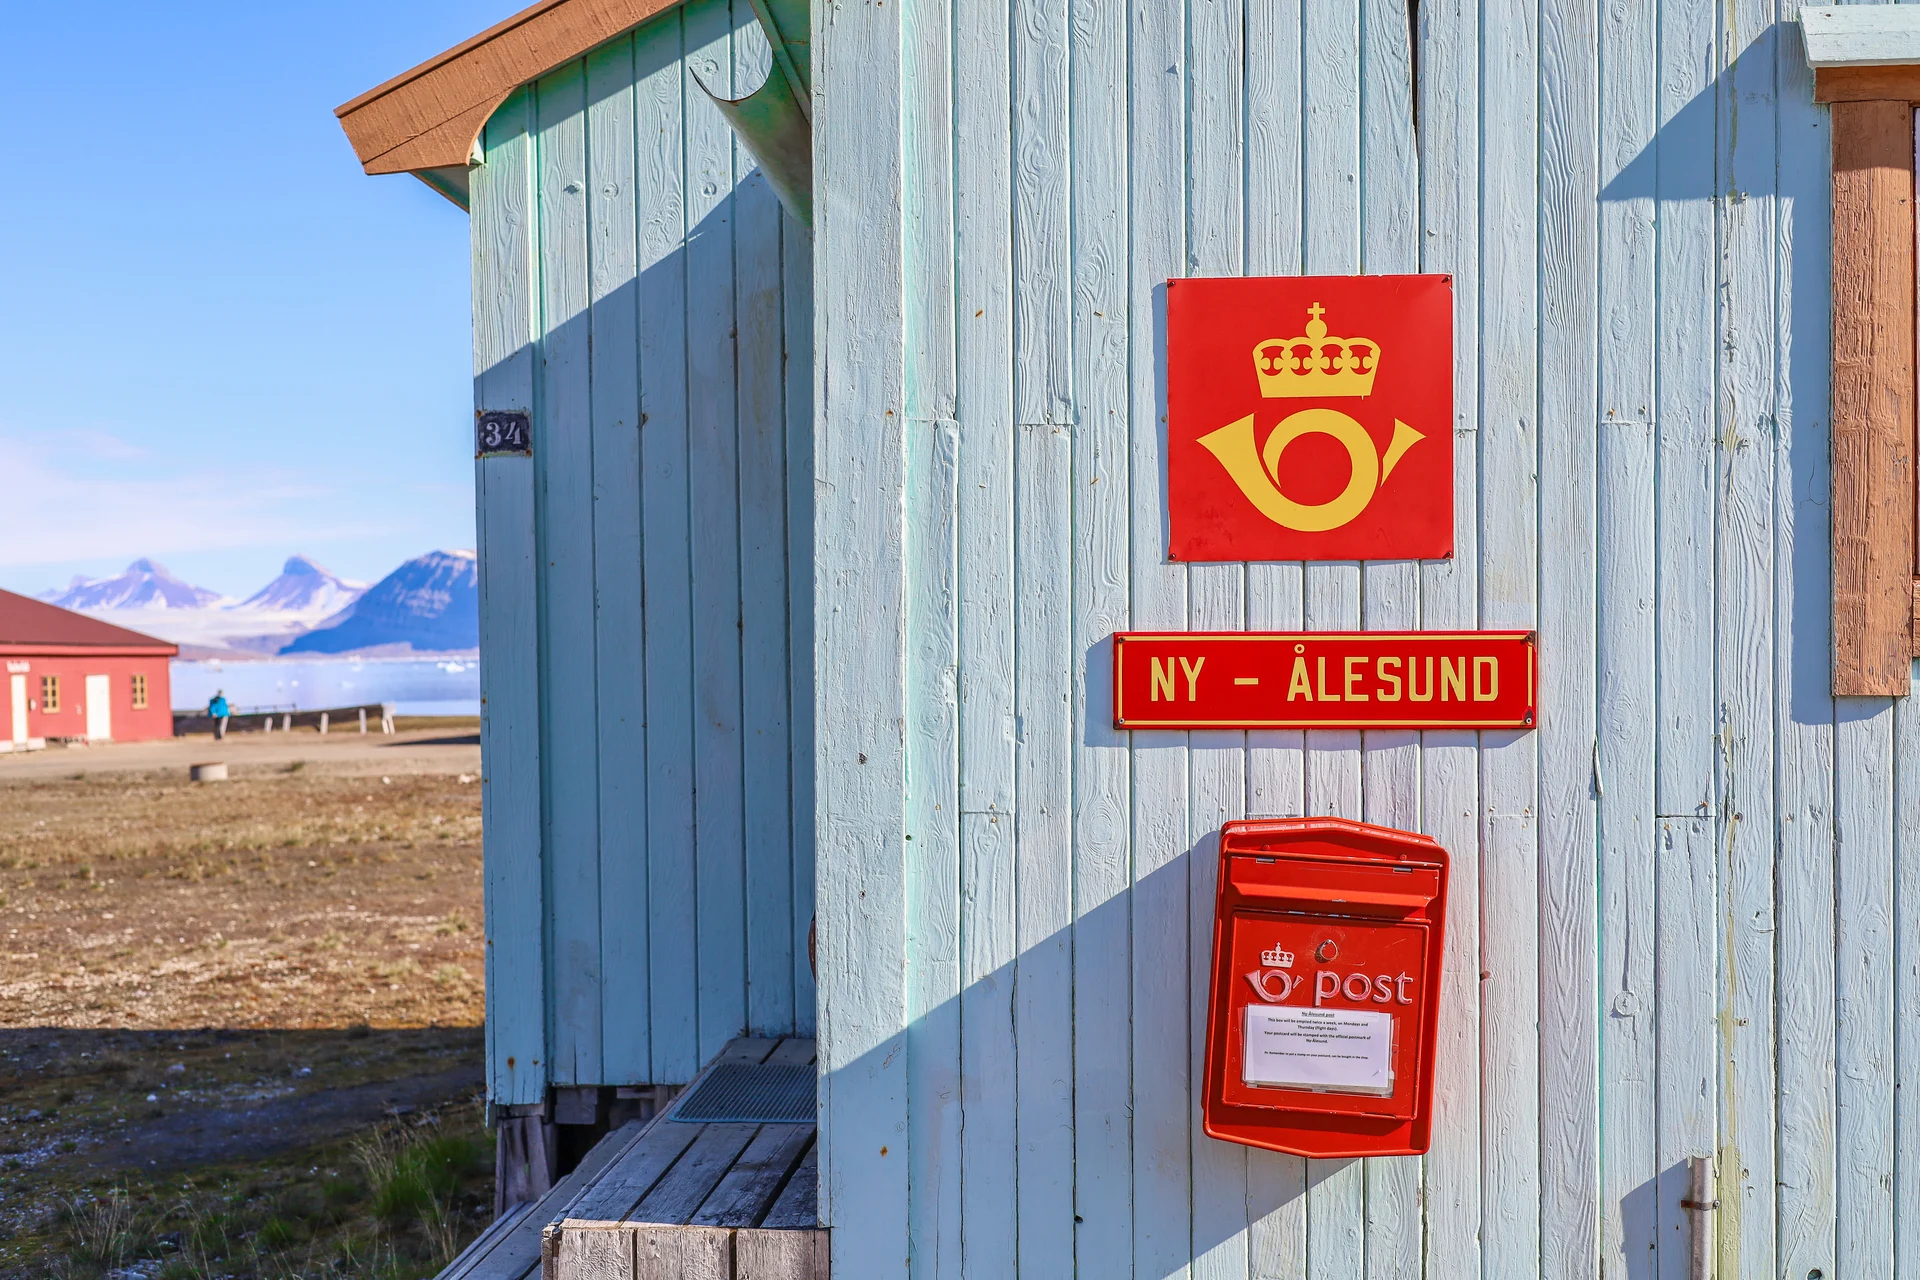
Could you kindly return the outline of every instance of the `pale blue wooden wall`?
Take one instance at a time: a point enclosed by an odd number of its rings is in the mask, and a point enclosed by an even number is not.
[[[489,121],[472,185],[477,406],[532,412],[535,456],[479,462],[489,1063],[495,1102],[537,1102],[547,1085],[683,1083],[732,1036],[811,1031],[814,995],[805,946],[812,911],[810,515],[811,238],[785,214],[693,77],[722,92],[757,87],[769,54],[746,0],[695,0],[520,91]]]
[[[1909,701],[1832,700],[1828,694],[1829,139],[1787,0],[1426,0],[1418,6],[1418,123],[1411,114],[1407,0],[907,0],[816,7],[818,811],[824,1200],[838,1280],[896,1277],[1670,1277],[1687,1275],[1686,1159],[1718,1156],[1722,1278],[1920,1275],[1920,715]],[[1450,271],[1457,291],[1457,558],[1445,563],[1175,565],[1165,559],[1162,282],[1175,275]],[[1338,814],[1431,832],[1454,854],[1434,1143],[1426,1158],[1311,1163],[1204,1138],[1197,1106],[1217,827],[1246,814]],[[1108,637],[1118,628],[1539,627],[1540,731],[1119,734],[1110,729]]]

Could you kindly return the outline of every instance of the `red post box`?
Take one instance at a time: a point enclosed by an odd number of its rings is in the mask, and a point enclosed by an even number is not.
[[[1214,1138],[1310,1157],[1333,1158],[1424,1153],[1430,1144],[1432,1088],[1448,867],[1446,850],[1424,835],[1337,818],[1229,821],[1221,833],[1203,1114],[1205,1131]]]

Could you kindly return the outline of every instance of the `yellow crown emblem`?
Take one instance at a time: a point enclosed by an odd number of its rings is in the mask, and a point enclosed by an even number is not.
[[[1370,394],[1377,369],[1379,345],[1364,337],[1331,337],[1323,320],[1325,310],[1317,301],[1308,308],[1310,317],[1303,335],[1290,338],[1270,338],[1255,346],[1253,356],[1263,398],[1325,397],[1360,397]]]

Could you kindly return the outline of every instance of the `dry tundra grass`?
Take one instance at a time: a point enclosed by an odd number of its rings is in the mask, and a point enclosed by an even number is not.
[[[403,1280],[430,1275],[485,1223],[491,1195],[491,1146],[476,1099],[483,1011],[478,760],[470,748],[402,766],[377,743],[314,744],[314,760],[242,763],[228,784],[190,785],[182,768],[150,773],[53,772],[43,757],[31,776],[0,770],[0,1278],[142,1276],[158,1280],[355,1275]]]
[[[286,767],[200,787],[167,775],[102,775],[0,786],[0,1025],[146,1028],[478,1025],[482,1016],[482,964],[479,937],[479,788],[470,775],[340,776]]]

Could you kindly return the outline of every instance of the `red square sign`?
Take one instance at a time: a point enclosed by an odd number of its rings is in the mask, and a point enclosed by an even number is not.
[[[1184,561],[1436,559],[1453,554],[1452,292],[1449,275],[1384,276],[1174,279],[1168,285],[1168,355],[1170,558]]]

